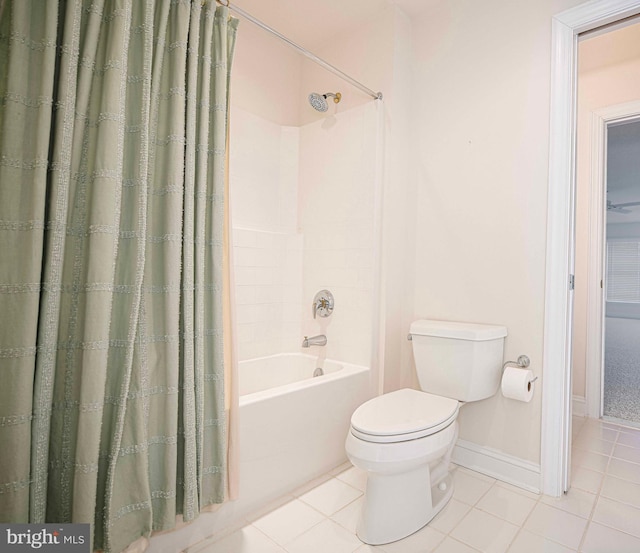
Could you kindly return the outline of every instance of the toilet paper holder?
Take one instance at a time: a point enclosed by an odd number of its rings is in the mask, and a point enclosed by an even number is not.
[[[530,364],[530,358],[526,355],[520,355],[517,359],[517,361],[506,361],[503,365],[502,369],[503,373],[507,366],[515,366],[521,368],[528,368]],[[536,377],[531,380],[531,382],[535,382],[538,378],[538,376],[534,376]]]

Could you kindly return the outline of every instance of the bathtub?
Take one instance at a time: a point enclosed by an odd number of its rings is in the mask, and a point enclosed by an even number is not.
[[[371,396],[372,387],[369,368],[327,359],[318,364],[316,356],[300,354],[281,354],[240,362],[239,367],[240,407],[239,424],[240,454],[240,500],[244,511],[254,510],[346,461],[344,445],[353,411]],[[325,375],[313,377],[314,370],[320,365]]]

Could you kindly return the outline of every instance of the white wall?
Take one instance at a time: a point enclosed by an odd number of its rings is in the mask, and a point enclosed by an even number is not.
[[[248,111],[232,106],[230,118],[230,159],[229,180],[232,196],[231,201],[233,222],[235,226],[258,229],[273,232],[296,232],[298,225],[297,205],[299,138],[298,128],[280,125]]]
[[[418,133],[414,155],[418,180],[416,238],[415,317],[499,324],[508,327],[504,358],[515,359],[521,354],[529,355],[534,373],[544,378],[542,369],[548,164],[551,16],[580,2],[565,1],[493,0],[484,2],[443,0],[432,2],[420,17],[413,20],[413,43],[415,80],[412,119]],[[538,390],[528,405],[498,396],[462,407],[460,417],[460,438],[537,464],[540,460],[541,395]]]
[[[589,216],[592,200],[590,196],[591,168],[591,118],[593,112],[611,106],[640,99],[640,25],[636,24],[586,39],[579,44],[577,144],[576,247],[576,281],[574,311],[573,356],[573,395],[584,398],[586,385],[587,295]]]
[[[230,128],[230,168],[229,173],[233,234],[239,356],[241,360],[291,351],[297,348],[301,322],[302,278],[302,238],[298,232],[297,208],[300,80],[302,75],[301,57],[280,41],[243,19],[239,27],[232,70]]]
[[[230,150],[229,173],[233,230],[237,330],[240,360],[293,351],[297,348],[301,322],[302,274],[302,237],[297,231],[298,218],[297,212],[298,162],[299,132],[297,128],[279,125],[234,106],[230,118]]]
[[[374,264],[374,203],[376,124],[376,108],[372,101],[363,105],[306,125],[300,129],[300,168],[299,213],[300,229],[304,237],[303,316],[302,334],[309,335],[325,334],[329,342],[323,352],[327,357],[369,366],[371,359],[371,339],[373,304]],[[314,294],[322,289],[329,289],[335,297],[335,308],[331,317],[312,319],[311,305]],[[314,354],[322,349],[310,348]]]
[[[232,70],[231,89],[231,105],[235,108],[240,108],[282,125],[298,126],[300,120],[299,115],[300,104],[298,100],[301,92],[302,57],[281,41],[245,20],[241,20],[238,30]]]

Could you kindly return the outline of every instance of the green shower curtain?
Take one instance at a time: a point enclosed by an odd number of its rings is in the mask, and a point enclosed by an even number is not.
[[[204,506],[225,501],[227,486],[227,412],[225,406],[223,313],[225,172],[229,77],[237,22],[211,0],[0,0],[0,522],[91,522],[95,549],[118,552],[139,537],[175,526],[177,515],[193,520]]]

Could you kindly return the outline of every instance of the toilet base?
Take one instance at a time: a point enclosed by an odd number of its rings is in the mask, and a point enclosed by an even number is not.
[[[419,530],[433,519],[453,496],[453,482],[449,470],[453,450],[458,434],[458,425],[455,421],[451,426],[441,432],[423,439],[397,444],[367,444],[356,439],[348,437],[346,447],[349,457],[355,465],[367,470],[367,482],[362,509],[356,530],[359,539],[368,545],[381,545],[399,540]],[[409,450],[396,449],[396,446],[414,448]]]
[[[434,518],[449,501],[453,493],[453,483],[450,474],[439,466],[433,472],[444,473],[444,477],[431,486],[431,472],[427,464],[409,472],[396,475],[377,475],[369,472],[363,507],[356,531],[359,539],[368,545],[379,545],[399,540],[419,530]]]

